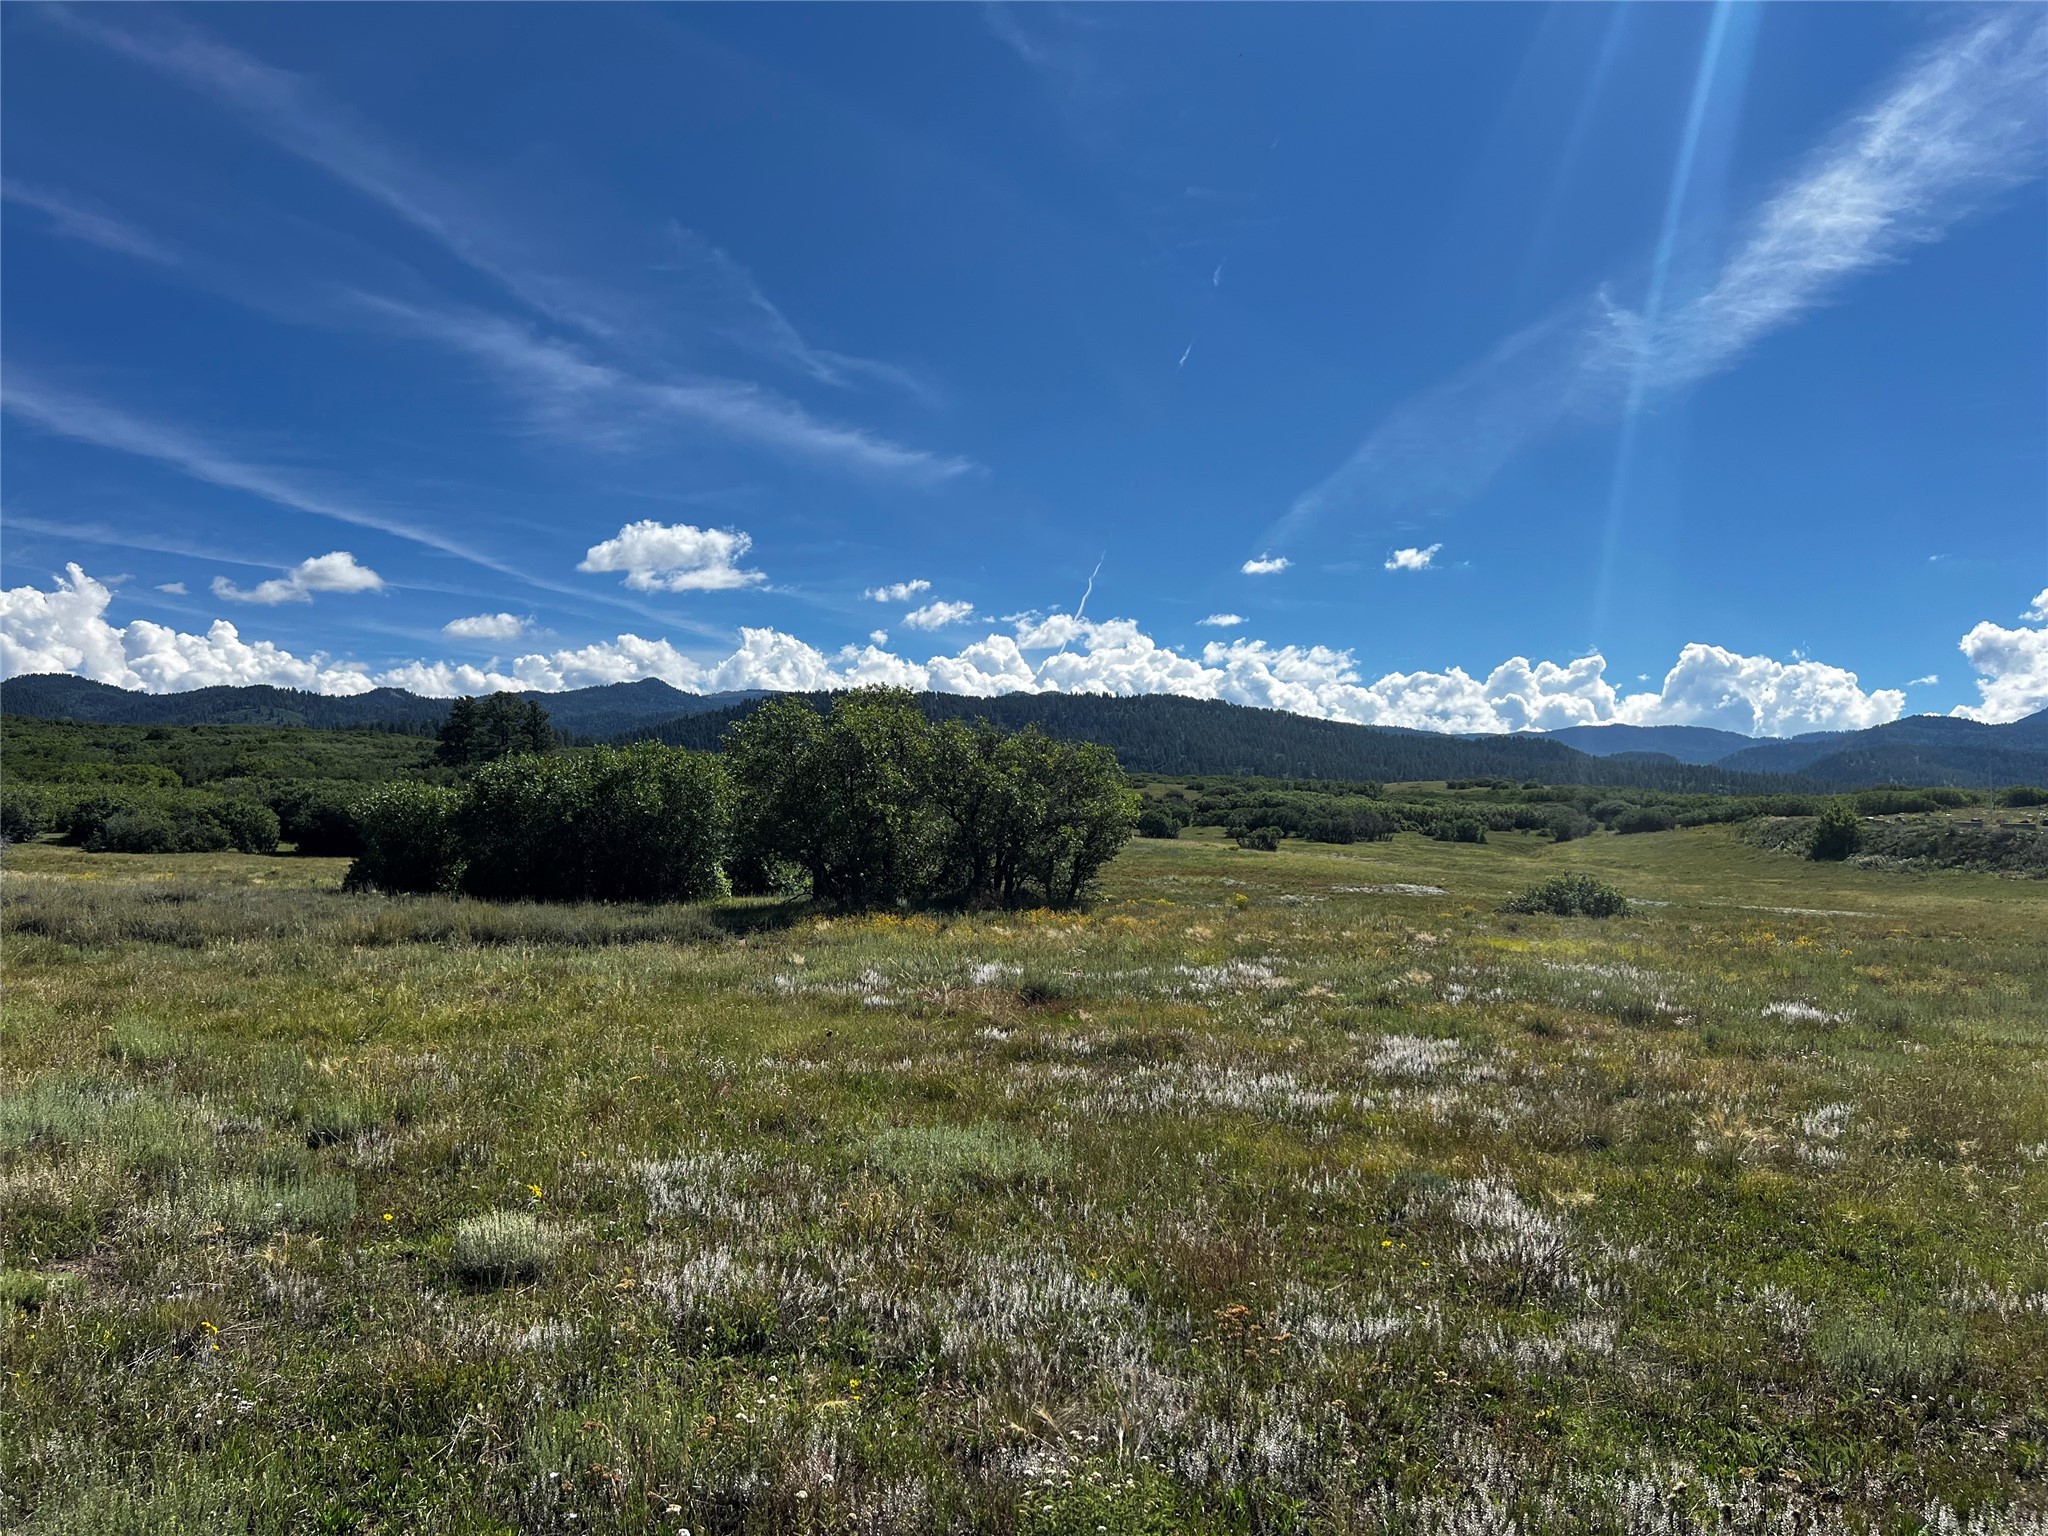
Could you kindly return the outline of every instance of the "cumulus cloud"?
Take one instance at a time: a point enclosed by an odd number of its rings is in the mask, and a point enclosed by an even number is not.
[[[869,637],[870,643],[876,646],[882,646],[887,644],[889,639],[889,632],[884,629],[877,629],[870,632]]]
[[[2003,627],[1987,620],[1973,627],[1958,644],[1976,673],[1981,703],[1956,707],[1952,714],[1990,724],[2009,723],[2048,708],[2048,627]],[[2042,590],[2020,617],[2048,625],[2048,589]]]
[[[768,628],[743,628],[732,653],[712,660],[686,654],[668,641],[629,634],[583,646],[525,654],[486,667],[424,658],[376,672],[242,640],[233,625],[218,621],[203,635],[185,635],[140,620],[120,629],[105,621],[110,591],[74,565],[47,591],[30,586],[0,594],[0,662],[5,672],[68,671],[133,688],[164,692],[222,682],[271,682],[343,694],[382,684],[440,696],[515,688],[551,691],[655,677],[687,691],[836,689],[877,682],[970,695],[1040,692],[1134,695],[1169,694],[1265,707],[1340,721],[1441,731],[1501,732],[1609,722],[1706,724],[1766,735],[1864,727],[1897,718],[1905,699],[1901,690],[1864,690],[1853,672],[1809,660],[1783,662],[1705,645],[1687,645],[1659,688],[1619,696],[1597,654],[1562,663],[1513,657],[1479,676],[1457,667],[1367,676],[1348,649],[1278,645],[1252,638],[1211,641],[1195,656],[1161,644],[1130,619],[1024,614],[1000,632],[920,662],[882,649],[884,637],[828,655],[794,636]],[[2048,702],[2048,630],[1980,628],[1963,642],[1987,680],[1983,718],[2014,718]]]
[[[1813,731],[1862,729],[1896,719],[1904,709],[1905,693],[1897,689],[1862,690],[1855,672],[1804,659],[1784,664],[1768,657],[1743,656],[1717,646],[1686,644],[1657,694],[1634,694],[1623,701],[1617,717],[1629,723],[1702,725],[1762,735],[1790,735]]]
[[[187,588],[183,582],[168,582],[157,585],[156,590],[171,595],[183,596],[187,594]]]
[[[1431,568],[1435,556],[1442,547],[1440,542],[1424,548],[1409,547],[1392,551],[1384,564],[1384,569],[1391,571],[1407,570],[1418,571]]]
[[[386,584],[376,572],[360,564],[350,552],[337,551],[308,559],[287,571],[284,576],[267,580],[244,590],[226,577],[216,576],[210,585],[214,595],[222,600],[268,606],[291,602],[310,602],[315,592],[350,593],[381,590]]]
[[[1222,628],[1230,628],[1242,626],[1247,621],[1243,616],[1233,613],[1215,613],[1197,621],[1202,626]]]
[[[939,600],[929,603],[905,614],[901,621],[905,627],[920,630],[932,630],[964,622],[973,617],[974,609],[972,602]]]
[[[862,595],[863,599],[885,603],[903,602],[931,589],[932,583],[922,578],[864,589]]]
[[[217,685],[271,684],[331,694],[357,694],[373,686],[364,668],[331,662],[322,652],[303,659],[268,642],[244,642],[233,624],[219,619],[202,635],[186,634],[141,619],[118,627],[105,618],[112,596],[109,589],[72,562],[47,591],[30,586],[0,592],[0,677],[42,672],[67,672],[116,686],[161,693]]]
[[[442,633],[458,639],[493,641],[505,641],[515,639],[527,632],[531,625],[530,619],[509,613],[501,612],[457,618],[442,626]]]
[[[1276,574],[1290,567],[1291,561],[1285,556],[1273,556],[1269,554],[1258,558],[1246,560],[1241,567],[1242,573],[1250,575]]]
[[[589,573],[625,572],[625,586],[642,591],[699,591],[739,589],[760,584],[766,580],[764,573],[738,569],[735,563],[751,549],[751,536],[738,530],[703,529],[687,524],[664,525],[652,519],[623,526],[618,535],[591,547],[577,569]]]

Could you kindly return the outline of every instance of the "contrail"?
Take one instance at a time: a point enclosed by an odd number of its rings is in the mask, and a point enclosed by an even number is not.
[[[1106,558],[1106,551],[1098,560],[1097,564],[1090,574],[1082,597],[1073,616],[1078,620],[1083,616],[1086,603],[1091,595],[1094,582]]]

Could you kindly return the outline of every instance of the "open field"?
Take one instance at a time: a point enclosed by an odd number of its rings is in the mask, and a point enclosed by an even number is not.
[[[0,1117],[0,1526],[32,1532],[1766,1531],[2048,1530],[2048,884],[1810,864],[1713,826],[1640,836],[1231,848],[1211,831],[1128,846],[1087,913],[826,918],[755,903],[637,911],[342,897],[340,860],[93,854],[45,843],[8,850]],[[1646,904],[1607,922],[1499,915],[1501,899],[1560,869],[1597,872]]]

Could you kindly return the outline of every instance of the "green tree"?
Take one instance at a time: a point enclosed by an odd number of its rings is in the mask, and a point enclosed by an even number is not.
[[[1836,801],[1823,809],[1814,827],[1808,847],[1808,858],[1817,861],[1838,861],[1846,859],[1854,853],[1859,845],[1861,836],[1860,822],[1853,808],[1847,803]]]
[[[943,830],[940,816],[923,795],[929,781],[930,730],[908,692],[876,687],[839,695],[824,718],[801,698],[773,699],[730,729],[725,753],[738,789],[742,846],[758,861],[792,863],[806,872],[816,899],[852,907],[887,905],[926,894],[934,882]]]
[[[551,752],[556,742],[546,709],[535,701],[510,693],[498,693],[480,697],[465,697],[455,700],[439,734],[438,761],[449,766],[471,766],[518,754]]]

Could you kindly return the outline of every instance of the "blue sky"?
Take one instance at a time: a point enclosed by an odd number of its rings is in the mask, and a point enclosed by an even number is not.
[[[1030,687],[1183,693],[1380,723],[1482,731],[1619,719],[1788,733],[1954,709],[2005,720],[2048,702],[2048,12],[1907,6],[819,7],[11,7],[4,27],[4,534],[0,663],[155,689],[260,681],[351,692],[383,681],[439,693],[656,677],[699,690],[890,681],[976,693]]]

